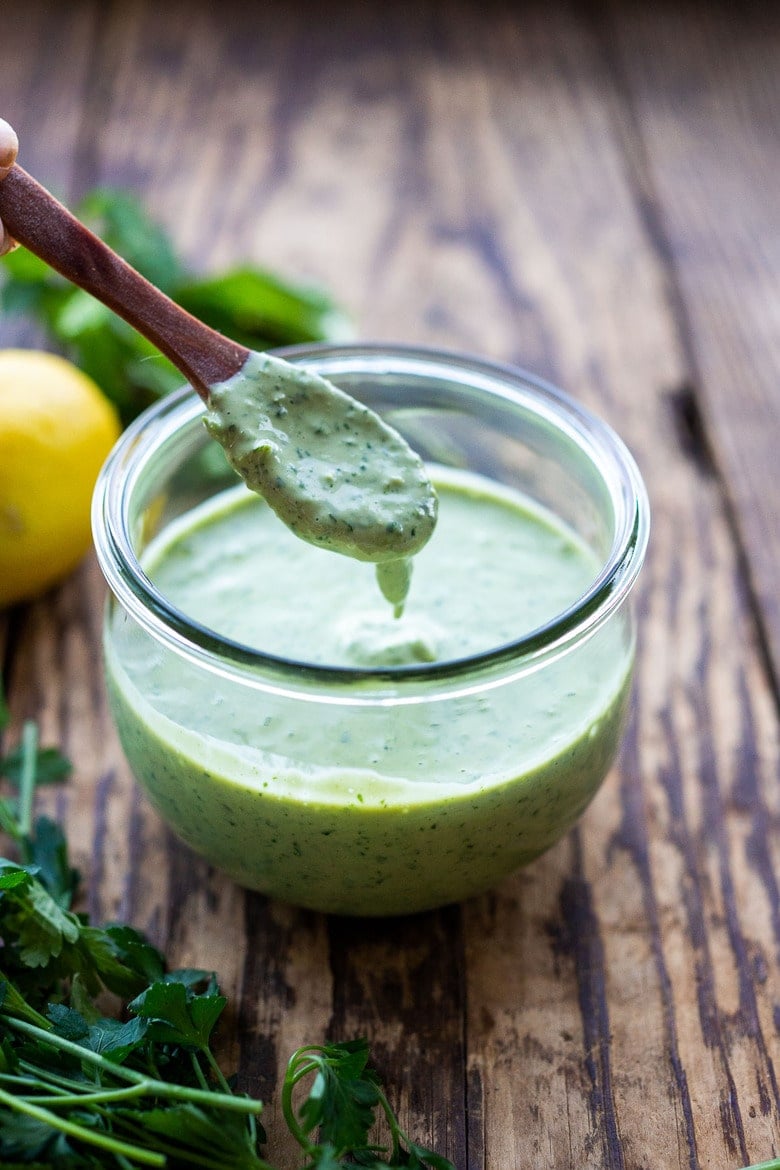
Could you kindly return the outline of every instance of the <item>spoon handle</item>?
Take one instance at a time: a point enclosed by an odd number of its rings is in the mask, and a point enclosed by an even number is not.
[[[208,400],[209,387],[232,377],[243,365],[250,351],[197,320],[149,282],[83,225],[43,187],[18,165],[14,165],[4,180],[0,181],[0,216],[9,234],[66,278],[92,295],[124,319],[158,348],[178,369],[203,399]]]

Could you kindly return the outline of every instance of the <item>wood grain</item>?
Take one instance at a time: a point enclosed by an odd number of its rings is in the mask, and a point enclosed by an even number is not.
[[[766,647],[773,657],[776,486],[771,475],[776,317],[771,290],[778,217],[767,181],[776,145],[771,120],[780,30],[753,17],[735,26],[728,6],[437,4],[320,4],[315,11],[279,0],[264,5],[261,28],[253,4],[171,4],[61,5],[60,36],[73,36],[80,81],[64,76],[45,30],[46,4],[13,5],[14,74],[0,79],[4,109],[34,67],[44,79],[9,120],[38,145],[37,174],[48,164],[75,193],[97,182],[130,184],[169,227],[192,264],[206,268],[243,257],[326,284],[352,309],[360,336],[444,345],[519,363],[556,381],[615,425],[637,454],[653,505],[653,540],[638,599],[640,641],[632,719],[620,761],[580,824],[558,847],[484,897],[436,913],[382,923],[329,919],[241,892],[171,838],[137,792],[110,727],[97,657],[103,589],[92,561],[58,591],[11,616],[5,666],[15,728],[29,715],[75,759],[76,779],[50,802],[67,821],[80,867],[93,878],[90,912],[133,920],[179,961],[217,967],[234,1008],[222,1049],[249,1089],[269,1100],[270,1154],[286,1169],[297,1161],[283,1140],[275,1093],[288,1054],[301,1042],[364,1032],[409,1130],[470,1170],[742,1166],[780,1151],[778,1008],[780,821],[778,705]],[[55,96],[64,133],[53,141],[46,112]]]
[[[780,102],[780,14],[775,7],[749,3],[739,7],[698,4],[677,12],[669,7],[650,21],[646,6],[614,7],[612,23],[603,23],[606,47],[631,96],[632,132],[640,139],[642,184],[654,203],[652,223],[657,245],[664,255],[680,333],[706,425],[706,435],[721,473],[739,537],[747,555],[748,573],[777,687],[780,676],[780,602],[776,585],[780,571],[780,499],[774,456],[780,427],[780,325],[776,308],[780,269],[780,224],[774,182],[780,167],[780,136],[777,113]],[[695,20],[696,36],[689,35]]]

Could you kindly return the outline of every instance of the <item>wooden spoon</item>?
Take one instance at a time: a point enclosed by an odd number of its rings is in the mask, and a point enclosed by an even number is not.
[[[210,432],[222,443],[233,466],[253,490],[263,495],[285,523],[301,538],[363,560],[386,562],[407,558],[419,550],[431,534],[436,520],[436,496],[423,465],[404,439],[377,415],[322,378],[272,356],[258,354],[225,337],[186,312],[118,256],[18,165],[11,165],[3,179],[2,171],[16,151],[4,151],[0,134],[0,215],[8,234],[130,323],[171,361],[209,406],[206,422]]]

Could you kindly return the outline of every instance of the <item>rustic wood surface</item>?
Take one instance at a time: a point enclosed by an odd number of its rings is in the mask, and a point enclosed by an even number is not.
[[[780,818],[778,686],[780,675],[780,489],[776,453],[780,424],[780,12],[770,4],[425,2],[131,2],[6,0],[1,15],[0,113],[18,129],[25,168],[70,200],[96,184],[129,185],[168,227],[191,264],[205,270],[243,257],[325,284],[352,313],[360,338],[429,343],[516,362],[555,381],[614,424],[634,450],[649,485],[655,528],[639,595],[640,647],[632,720],[619,763],[576,830],[544,857],[485,896],[440,912],[382,923],[329,919],[240,891],[170,837],[134,785],[109,723],[98,655],[103,587],[93,559],[45,599],[0,616],[0,661],[13,715],[10,740],[29,716],[74,759],[75,779],[42,802],[64,819],[88,883],[90,913],[133,921],[180,962],[218,968],[234,1009],[221,1049],[248,1089],[268,1100],[269,1157],[294,1167],[274,1101],[285,1058],[301,1042],[365,1033],[408,1129],[467,1169],[736,1168],[780,1154]],[[30,325],[1,322],[1,344],[35,343]]]

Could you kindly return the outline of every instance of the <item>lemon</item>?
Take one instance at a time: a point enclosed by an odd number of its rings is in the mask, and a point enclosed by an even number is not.
[[[90,515],[91,496],[98,471],[121,429],[113,408],[90,378],[63,358],[36,350],[0,350],[0,607],[35,596],[67,575],[79,562],[91,544]]]

